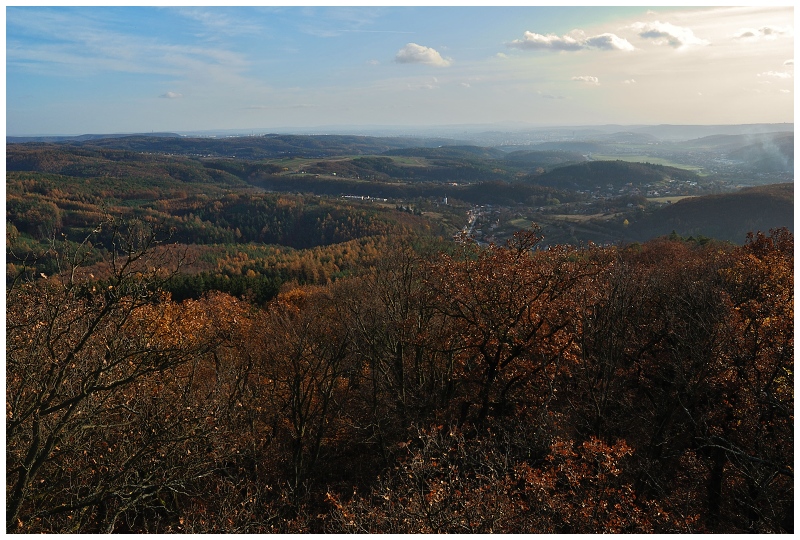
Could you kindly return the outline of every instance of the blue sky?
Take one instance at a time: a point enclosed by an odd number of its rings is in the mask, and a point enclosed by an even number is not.
[[[267,130],[281,127],[350,126],[419,126],[521,122],[537,125],[646,124],[723,124],[793,121],[794,87],[794,12],[790,6],[682,8],[626,7],[328,7],[6,7],[6,127],[8,135],[65,134],[233,129]]]

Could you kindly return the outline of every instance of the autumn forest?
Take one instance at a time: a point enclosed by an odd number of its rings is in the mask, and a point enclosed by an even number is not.
[[[752,231],[737,242],[674,233],[641,241],[556,243],[534,222],[487,242],[463,232],[466,211],[488,192],[543,205],[584,200],[573,190],[531,181],[480,184],[490,167],[439,161],[401,180],[391,167],[405,162],[378,156],[343,160],[214,156],[85,145],[31,143],[7,145],[6,332],[6,531],[21,533],[782,533],[793,532],[793,235],[788,227]],[[442,196],[449,173],[476,177]],[[344,171],[350,176],[341,193],[331,194]],[[387,192],[365,197],[370,184]]]

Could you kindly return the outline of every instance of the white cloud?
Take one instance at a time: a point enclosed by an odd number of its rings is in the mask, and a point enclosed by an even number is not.
[[[788,66],[793,66],[794,62],[794,60],[792,59],[787,59],[783,64],[783,65]]]
[[[570,35],[558,36],[554,34],[543,35],[526,30],[522,39],[515,40],[507,44],[508,47],[526,50],[574,51],[591,49],[633,51],[634,47],[626,40],[614,34],[606,33],[586,38],[581,30],[572,32],[576,37]]]
[[[380,61],[373,59],[366,62],[368,63],[366,64],[371,65],[380,65]]]
[[[589,48],[607,50],[614,50],[633,51],[634,47],[625,39],[610,33],[606,33],[586,39],[585,43]]]
[[[451,65],[451,59],[446,59],[441,56],[439,52],[432,48],[419,45],[415,43],[409,43],[398,51],[395,57],[395,61],[399,63],[417,63],[441,67],[445,67]]]
[[[184,96],[180,93],[169,91],[164,94],[163,94],[158,97],[169,99],[179,99],[183,97]]]
[[[765,36],[776,35],[780,35],[786,33],[785,29],[766,26],[759,29],[760,34]]]
[[[469,83],[465,82],[461,82],[460,85],[461,86],[465,88],[469,88],[472,86]]]
[[[569,36],[560,37],[554,34],[544,35],[526,31],[522,40],[515,40],[507,44],[511,48],[538,50],[548,50],[571,51],[581,50],[583,48],[577,40]]]
[[[736,39],[740,39],[753,38],[757,37],[757,31],[753,30],[741,30],[733,37]]]
[[[597,77],[593,76],[575,76],[571,78],[571,80],[583,82],[594,85],[599,85],[599,80]]]
[[[665,44],[675,48],[684,48],[695,45],[700,46],[710,45],[709,41],[696,37],[691,29],[674,25],[670,23],[663,23],[659,21],[646,23],[642,22],[633,23],[632,27],[638,34],[641,38],[654,40],[655,43],[661,45]]]
[[[793,33],[791,28],[785,28],[773,26],[764,26],[758,29],[748,28],[741,29],[734,37],[736,39],[741,39],[752,40],[765,38],[766,39],[775,39],[785,35],[790,37]]]
[[[628,79],[623,81],[623,84],[634,84],[637,82],[633,79]]]

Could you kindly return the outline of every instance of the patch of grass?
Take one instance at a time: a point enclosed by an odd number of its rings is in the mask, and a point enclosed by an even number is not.
[[[507,224],[519,229],[524,229],[530,227],[532,220],[529,218],[519,218],[508,221]]]
[[[657,197],[647,198],[647,202],[658,203],[668,203],[672,202],[673,203],[683,199],[695,197],[696,196],[691,195],[687,196],[671,196]]]
[[[611,161],[616,160],[639,163],[648,163],[673,167],[695,172],[696,174],[701,175],[704,167],[684,164],[661,158],[644,155],[609,155],[591,154],[594,161],[603,161],[607,160]]]
[[[422,157],[406,156],[388,156],[398,165],[402,166],[413,167],[425,167],[431,165],[428,159]],[[388,157],[386,156],[379,156],[382,157]]]

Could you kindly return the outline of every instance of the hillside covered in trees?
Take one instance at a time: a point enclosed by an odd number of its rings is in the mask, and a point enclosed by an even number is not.
[[[509,245],[484,248],[468,243],[455,250],[405,237],[390,244],[370,270],[321,286],[291,286],[261,308],[220,292],[179,303],[164,292],[180,261],[147,225],[130,222],[101,226],[113,248],[91,274],[80,264],[87,246],[54,245],[59,272],[44,279],[15,281],[7,290],[7,531],[12,532],[467,532],[619,533],[624,532],[791,532],[793,525],[793,238],[784,230],[752,237],[744,246],[660,240],[629,248],[563,247],[538,250],[536,230],[519,233]]]
[[[691,172],[673,167],[643,163],[633,163],[617,160],[615,161],[595,161],[559,167],[541,175],[533,177],[529,180],[541,185],[578,190],[593,190],[610,185],[614,190],[630,184],[639,187],[660,182],[666,179],[684,181],[698,181],[697,175]]]
[[[393,149],[427,145],[436,146],[453,141],[438,139],[424,139],[393,137],[374,137],[339,135],[314,135],[308,136],[277,134],[269,134],[253,137],[200,138],[173,136],[155,136],[137,135],[103,138],[95,137],[80,139],[69,139],[63,142],[73,145],[142,152],[225,157],[238,157],[244,159],[259,159],[281,157],[292,155],[319,157],[353,154],[377,154]],[[22,141],[12,139],[8,142],[48,142],[46,141]]]
[[[794,185],[790,183],[743,188],[733,193],[717,194],[683,199],[663,207],[650,215],[644,217],[637,227],[641,238],[649,238],[669,234],[672,230],[683,236],[699,235],[732,241],[746,236],[748,232],[782,227],[793,228],[794,220]]]

